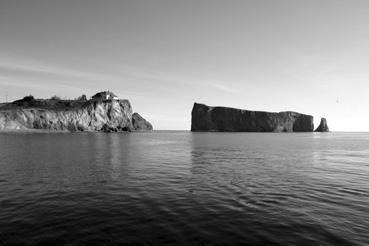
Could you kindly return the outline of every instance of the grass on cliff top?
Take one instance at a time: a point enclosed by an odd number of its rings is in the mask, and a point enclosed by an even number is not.
[[[80,109],[89,104],[93,102],[90,100],[83,100],[79,99],[73,100],[66,100],[58,98],[44,99],[36,99],[31,96],[28,96],[10,103],[1,103],[0,106],[0,110],[4,110],[25,109],[29,109],[33,108],[53,110],[71,110]]]
[[[36,99],[32,96],[27,96],[22,99],[14,101],[10,103],[0,103],[0,110],[4,111],[5,110],[28,109],[40,109],[61,111],[72,110],[76,110],[81,109],[89,105],[91,105],[97,102],[111,102],[111,99],[105,100],[101,99],[93,99],[87,100],[86,97],[80,97],[76,99],[72,100],[62,99],[56,96],[49,99]],[[126,99],[119,99],[118,101],[126,106],[130,107],[130,102]]]

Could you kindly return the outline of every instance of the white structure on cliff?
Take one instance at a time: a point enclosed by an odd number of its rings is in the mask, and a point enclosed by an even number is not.
[[[119,99],[113,92],[107,91],[103,91],[98,93],[93,96],[92,95],[92,99],[97,100],[119,100]]]

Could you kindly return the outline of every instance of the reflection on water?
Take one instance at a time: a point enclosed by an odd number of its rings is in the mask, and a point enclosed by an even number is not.
[[[125,134],[20,134],[8,133],[0,135],[0,244],[69,244],[74,245],[97,244],[110,245],[140,243],[146,245],[180,244],[189,245],[215,245],[368,245],[369,217],[369,196],[368,192],[369,180],[369,134],[336,133],[326,134],[304,133],[292,134],[157,132]]]

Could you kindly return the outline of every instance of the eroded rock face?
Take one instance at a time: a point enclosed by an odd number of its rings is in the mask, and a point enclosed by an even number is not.
[[[318,127],[315,131],[316,132],[329,132],[329,127],[328,127],[326,118],[321,118],[321,119],[320,123]]]
[[[192,110],[192,118],[191,131],[198,131],[243,132],[312,132],[314,129],[313,116],[298,113],[289,111],[277,113],[257,111],[251,111],[225,107],[212,107],[202,104],[195,103]]]
[[[131,103],[127,100],[101,100],[75,101],[67,102],[63,101],[59,102],[52,102],[49,100],[36,100],[32,99],[31,101],[23,102],[19,99],[16,104],[1,105],[0,110],[0,130],[16,130],[39,129],[65,131],[98,131],[113,132],[124,131],[147,130],[152,130],[152,125],[141,117],[140,121],[144,121],[151,125],[150,129],[142,124],[134,124]]]
[[[138,113],[134,113],[132,116],[132,120],[133,128],[138,131],[142,131],[153,130],[152,124],[147,121],[140,115]]]

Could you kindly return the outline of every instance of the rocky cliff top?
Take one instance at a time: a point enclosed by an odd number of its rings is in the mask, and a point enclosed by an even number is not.
[[[248,112],[263,113],[280,114],[286,113],[287,114],[303,114],[293,111],[289,111],[271,112],[267,111],[249,110],[236,108],[232,107],[220,106],[211,106],[201,103],[199,103],[195,102],[193,108],[198,107],[205,107],[211,110],[218,109],[236,110],[245,111],[245,112],[250,111]],[[307,115],[310,116],[312,115]],[[306,115],[305,113],[304,115]]]
[[[10,103],[4,103],[0,104],[0,110],[28,109],[31,108],[45,109],[52,110],[77,110],[87,106],[94,102],[98,100],[102,100],[102,99],[91,98],[90,100],[87,100],[85,94],[78,98],[70,100],[64,99],[58,98],[60,97],[54,96],[49,99],[35,99],[31,94],[30,96],[26,96],[22,99],[16,100]],[[114,101],[119,101],[126,104],[130,104],[128,100],[124,99],[117,99]],[[103,100],[103,101],[113,101],[113,99]],[[99,94],[98,92],[95,96]]]

